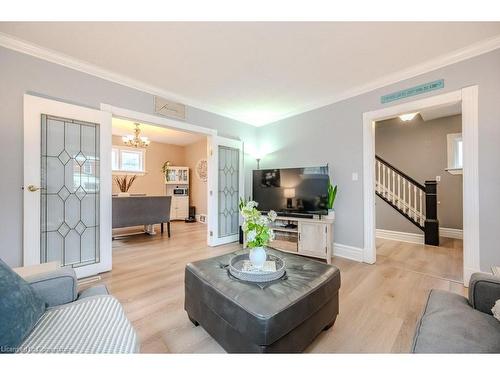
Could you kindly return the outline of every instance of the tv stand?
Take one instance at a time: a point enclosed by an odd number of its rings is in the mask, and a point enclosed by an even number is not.
[[[296,218],[313,219],[314,217],[314,215],[312,214],[300,213],[277,213],[278,217],[289,217]]]
[[[333,235],[334,219],[324,217],[320,218],[311,218],[299,217],[287,215],[288,216],[278,216],[271,226],[275,234],[275,240],[270,242],[269,247],[282,251],[316,258],[325,259],[330,265],[333,252],[334,235]],[[244,241],[244,247],[246,247],[246,238]]]

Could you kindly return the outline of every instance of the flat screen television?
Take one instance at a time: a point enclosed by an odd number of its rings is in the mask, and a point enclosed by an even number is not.
[[[329,177],[328,166],[321,166],[317,167],[268,169],[253,170],[253,200],[258,202],[258,210],[265,212],[272,210],[276,211],[279,215],[295,214],[312,215],[326,215],[328,212],[327,204]]]

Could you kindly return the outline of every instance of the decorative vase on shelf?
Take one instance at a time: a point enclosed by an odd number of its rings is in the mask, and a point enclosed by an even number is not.
[[[261,270],[267,258],[267,256],[266,251],[264,247],[254,247],[256,248],[251,248],[250,251],[249,258],[251,263],[254,267]]]
[[[335,211],[332,209],[328,209],[328,213],[326,217],[328,219],[335,219]]]

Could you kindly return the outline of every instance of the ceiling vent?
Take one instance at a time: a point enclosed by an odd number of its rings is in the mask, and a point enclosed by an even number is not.
[[[186,106],[180,103],[176,103],[160,97],[155,96],[154,101],[155,113],[165,116],[171,117],[184,120],[186,117]]]

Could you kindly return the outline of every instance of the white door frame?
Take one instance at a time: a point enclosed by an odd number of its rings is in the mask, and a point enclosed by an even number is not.
[[[463,242],[464,255],[463,259],[464,285],[468,285],[471,274],[480,270],[479,208],[478,143],[478,86],[471,86],[459,90],[372,111],[363,114],[363,173],[364,207],[364,238],[363,261],[372,264],[376,262],[376,248],[375,239],[376,235],[375,204],[375,122],[391,118],[404,113],[416,112],[424,108],[446,105],[461,102],[462,110],[463,160]]]
[[[24,172],[23,211],[23,266],[40,264],[40,191],[31,192],[25,187],[32,185],[39,187],[41,182],[41,169],[40,165],[41,145],[40,141],[41,115],[45,114],[100,124],[100,226],[100,263],[75,268],[78,278],[84,277],[111,270],[112,265],[111,248],[111,201],[103,198],[111,195],[111,150],[105,146],[111,142],[111,117],[108,113],[94,109],[80,106],[27,94],[24,94]]]
[[[157,126],[174,129],[187,132],[195,133],[207,136],[207,166],[208,170],[207,189],[207,242],[209,246],[215,246],[219,244],[217,241],[213,241],[213,236],[210,236],[210,232],[214,233],[214,229],[217,218],[217,206],[215,200],[215,194],[210,194],[214,183],[217,181],[217,169],[212,156],[216,142],[216,138],[220,138],[217,134],[217,130],[196,125],[181,121],[158,116],[101,103],[100,107],[102,111],[108,112],[111,116],[133,120]],[[241,141],[234,141],[241,143]],[[111,149],[111,142],[109,146]],[[244,173],[243,169],[240,170]]]

